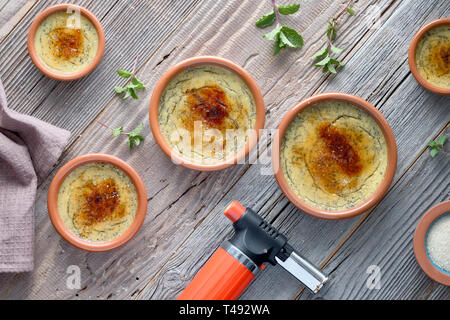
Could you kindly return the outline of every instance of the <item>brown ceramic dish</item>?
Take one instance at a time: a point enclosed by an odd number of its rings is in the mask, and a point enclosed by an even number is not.
[[[362,99],[352,95],[340,93],[325,93],[316,95],[304,100],[292,109],[284,116],[279,125],[277,134],[274,138],[272,150],[272,162],[276,180],[286,197],[298,208],[306,213],[315,217],[332,220],[349,218],[358,215],[371,208],[382,199],[388,190],[395,173],[397,160],[397,150],[394,135],[389,125],[381,113],[369,103]],[[295,119],[298,113],[307,108],[319,102],[325,101],[339,101],[348,103],[363,110],[372,117],[381,129],[385,139],[387,147],[387,165],[384,177],[374,193],[365,201],[354,207],[338,211],[329,211],[313,207],[300,198],[290,187],[281,167],[280,158],[280,150],[284,135],[291,122]]]
[[[104,52],[105,44],[105,37],[103,29],[99,21],[91,12],[84,8],[73,4],[57,4],[59,5],[52,6],[39,13],[32,23],[29,30],[27,41],[28,50],[30,58],[38,69],[47,76],[56,80],[67,81],[75,80],[85,76],[94,70],[100,62]],[[92,61],[85,67],[80,70],[70,73],[62,73],[56,72],[45,65],[38,56],[35,46],[35,38],[36,32],[40,24],[50,15],[58,11],[65,11],[68,9],[73,10],[80,10],[81,14],[89,19],[96,29],[98,37],[98,46],[96,54]]]
[[[424,88],[437,94],[450,95],[450,88],[445,88],[436,86],[425,80],[419,72],[416,63],[416,52],[417,46],[420,40],[427,32],[436,27],[444,25],[450,25],[450,18],[443,18],[431,22],[422,27],[414,36],[410,45],[408,53],[408,60],[411,72],[420,85],[424,87]]]
[[[156,85],[151,98],[149,109],[149,117],[152,133],[157,143],[165,154],[175,163],[180,164],[187,168],[204,171],[213,171],[225,169],[237,163],[246,157],[251,149],[255,147],[259,138],[259,131],[264,128],[265,116],[265,109],[262,94],[256,82],[247,71],[227,59],[210,56],[201,56],[188,59],[181,62],[171,68],[164,74]],[[210,164],[206,164],[198,163],[184,157],[177,152],[172,152],[172,148],[163,135],[161,131],[158,116],[160,99],[166,87],[175,76],[181,72],[192,67],[201,65],[212,65],[221,67],[229,70],[238,75],[245,83],[248,87],[253,97],[256,108],[256,120],[253,135],[246,144],[244,148],[229,158],[222,161]]]
[[[78,248],[89,251],[98,252],[108,251],[121,246],[127,242],[135,235],[142,225],[147,211],[147,194],[143,182],[137,173],[132,167],[122,160],[114,156],[103,154],[88,154],[73,159],[65,164],[57,173],[53,179],[49,187],[47,203],[50,218],[57,232],[68,242]],[[138,201],[137,210],[133,221],[129,228],[119,236],[109,241],[101,242],[93,242],[82,239],[71,232],[64,224],[59,214],[57,202],[59,189],[65,178],[75,169],[81,166],[93,162],[107,163],[114,166],[126,173],[133,183],[136,190]]]
[[[450,286],[450,273],[446,273],[440,270],[431,262],[426,250],[426,239],[428,230],[434,221],[442,215],[450,212],[450,201],[446,201],[435,206],[423,215],[418,224],[415,231],[413,244],[415,256],[420,266],[427,275],[434,280],[446,286]]]

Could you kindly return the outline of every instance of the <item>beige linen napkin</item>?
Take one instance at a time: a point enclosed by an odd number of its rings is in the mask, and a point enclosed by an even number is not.
[[[21,114],[7,108],[7,102],[3,86],[0,81],[0,272],[24,272],[33,270],[34,232],[34,208],[37,185],[47,176],[60,156],[66,145],[70,135],[68,131],[56,127],[30,116]]]

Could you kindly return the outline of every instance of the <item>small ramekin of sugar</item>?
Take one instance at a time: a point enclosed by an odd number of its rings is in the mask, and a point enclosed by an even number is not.
[[[434,280],[446,286],[450,286],[450,200],[439,204],[430,209],[420,220],[417,226],[414,236],[414,250],[416,258],[420,266],[427,275]]]

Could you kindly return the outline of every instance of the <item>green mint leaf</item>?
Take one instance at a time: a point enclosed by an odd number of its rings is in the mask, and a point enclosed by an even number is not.
[[[346,64],[335,59],[331,58],[330,61],[330,63],[332,63],[339,67],[342,67]]]
[[[295,30],[294,29],[284,26],[281,28],[280,35],[280,39],[282,43],[290,47],[295,48],[300,48],[303,46],[304,42],[302,36]]]
[[[440,149],[434,148],[430,151],[430,156],[433,158],[438,154],[439,150]]]
[[[323,49],[322,49],[318,52],[317,52],[313,58],[314,60],[318,60],[318,59],[322,60],[324,58],[328,55],[328,47],[326,46],[325,45]]]
[[[350,15],[354,15],[355,13],[355,12],[352,8],[348,7],[346,10]]]
[[[278,24],[272,31],[268,33],[263,35],[263,38],[265,38],[269,40],[275,40],[282,27],[282,26]]]
[[[131,81],[131,83],[136,87],[133,87],[137,90],[140,90],[146,87],[145,86],[140,80],[139,80],[135,77],[133,77]]]
[[[128,89],[124,92],[126,92],[124,96],[123,97],[124,100],[131,96],[130,92],[128,87],[125,89]]]
[[[320,66],[324,66],[328,64],[329,61],[330,63],[331,58],[328,56],[326,56],[326,57],[314,65],[318,67]]]
[[[120,135],[123,131],[123,126],[120,127],[112,130],[112,134],[116,137]]]
[[[144,140],[144,137],[143,137],[139,135],[134,137],[135,141],[135,144],[137,145],[141,144],[139,143]]]
[[[129,148],[132,149],[134,145],[135,146],[139,146],[142,140],[143,142],[144,138],[144,137],[137,135],[139,136],[133,136],[129,135]]]
[[[286,45],[281,42],[280,37],[280,33],[277,34],[274,44],[274,56],[278,54],[280,51],[286,47]]]
[[[124,92],[126,89],[127,91],[127,88],[119,87],[120,86],[115,86],[114,89],[116,93],[120,94]]]
[[[331,73],[335,74],[337,73],[335,67],[332,63],[329,62],[327,65],[328,69]]]
[[[329,64],[324,64],[326,65],[322,68],[322,72],[324,73],[328,72],[328,68]]]
[[[300,7],[300,4],[290,4],[292,5],[278,6],[278,9],[279,13],[285,15],[289,15],[294,13],[298,11]]]
[[[444,145],[448,137],[446,136],[448,135],[444,135],[440,137],[437,141],[437,145],[442,148],[443,148]]]
[[[128,134],[131,136],[135,136],[139,135],[139,132],[140,134],[143,128],[143,123],[142,123]]]
[[[129,136],[128,138],[129,146],[130,151],[133,147],[134,145],[134,139]]]
[[[140,125],[133,130],[128,134],[129,146],[130,150],[131,148],[132,150],[133,146],[139,146],[142,140],[143,142],[144,138],[144,137],[140,135],[139,135],[143,128],[143,123],[140,124]]]
[[[273,24],[276,20],[276,16],[274,12],[273,11],[270,13],[265,15],[256,22],[255,25],[260,28],[264,28],[269,26]]]
[[[430,141],[427,145],[428,147],[433,148],[437,148],[437,142],[433,141]]]
[[[138,99],[138,97],[133,87],[128,87],[127,90],[128,90],[127,93],[129,93],[129,97],[130,96],[134,99]]]
[[[131,76],[131,72],[130,72],[123,70],[119,69],[118,71],[117,69],[117,73],[120,74],[118,75],[124,78],[129,78]]]
[[[331,49],[332,53],[337,54],[339,54],[343,52],[345,50],[341,49],[340,49],[332,45],[331,44]]]

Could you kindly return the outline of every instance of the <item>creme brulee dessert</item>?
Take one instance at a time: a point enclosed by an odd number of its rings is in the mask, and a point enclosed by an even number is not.
[[[349,103],[338,101],[325,101],[313,105],[299,112],[287,128],[283,138],[280,150],[280,161],[283,172],[290,187],[304,202],[313,207],[324,210],[337,211],[348,209],[356,206],[367,200],[376,190],[385,176],[388,159],[387,145],[382,130],[371,116],[361,109]]]
[[[119,236],[127,230],[135,219],[138,203],[138,197],[134,184],[126,173],[112,165],[100,162],[93,162],[81,166],[72,171],[65,179],[61,185],[58,193],[57,204],[59,214],[64,224],[70,232],[84,240],[95,242],[109,241]]]
[[[439,26],[432,29],[425,33],[419,41],[417,45],[415,57],[417,67],[421,76],[430,83],[438,87],[445,88],[450,88],[450,25],[446,25],[442,26]]]
[[[255,126],[256,118],[256,107],[254,98],[249,88],[242,78],[235,73],[223,67],[207,64],[189,68],[176,75],[169,83],[162,94],[159,105],[158,118],[161,131],[167,142],[179,153],[185,158],[191,161],[208,164],[224,161],[244,148]]]
[[[98,36],[96,28],[90,20],[82,14],[70,14],[65,11],[58,11],[51,14],[43,20],[36,30],[35,39],[35,44],[36,52],[39,58],[47,67],[53,71],[61,73],[72,73],[80,70],[86,67],[93,61],[98,49]]]

